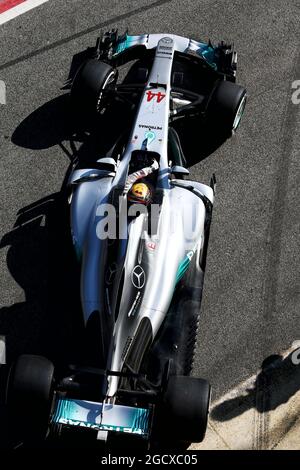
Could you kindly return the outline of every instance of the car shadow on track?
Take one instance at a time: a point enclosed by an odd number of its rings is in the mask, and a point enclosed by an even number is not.
[[[253,407],[261,414],[274,410],[282,404],[288,402],[290,398],[298,392],[300,388],[300,365],[296,365],[293,360],[295,356],[295,350],[283,359],[280,355],[272,355],[263,361],[260,373],[257,376],[254,386],[246,391],[241,395],[225,401],[214,407],[211,412],[211,416],[213,420],[224,422],[232,419],[242,414]]]
[[[71,248],[71,240],[67,224],[68,217],[66,191],[66,182],[75,158],[73,149],[68,150],[64,143],[72,138],[73,133],[66,95],[62,95],[47,103],[31,114],[18,125],[11,138],[14,144],[27,149],[39,150],[59,146],[57,151],[68,157],[69,166],[60,192],[54,193],[19,210],[14,227],[0,240],[0,249],[7,248],[7,264],[9,271],[14,279],[24,291],[25,301],[0,309],[0,333],[6,337],[7,360],[9,364],[21,353],[39,354],[44,355],[55,361],[59,358],[64,361],[76,351],[75,346],[80,322],[76,314],[79,289],[76,263]]]
[[[63,206],[60,193],[56,193],[20,210],[14,228],[1,239],[0,250],[8,247],[7,256],[7,264],[10,274],[24,291],[25,300],[0,309],[0,332],[6,339],[6,347],[7,365],[0,368],[0,448],[10,448],[10,442],[9,423],[6,422],[6,411],[4,405],[7,376],[11,363],[21,354],[35,354],[47,357],[60,367],[67,363],[78,362],[80,353],[80,333],[82,329],[81,318],[79,311],[79,286],[76,262],[72,255],[64,221]]]
[[[81,166],[90,164],[108,153],[119,136],[127,130],[133,116],[127,109],[118,105],[110,107],[103,115],[95,116],[90,120],[80,116],[80,110],[71,108],[70,97],[68,93],[64,93],[43,105],[28,116],[18,125],[13,134],[11,139],[12,143],[23,148],[34,150],[42,150],[57,146],[70,161],[70,167],[67,172],[67,177],[73,165],[77,164]]]
[[[25,301],[0,309],[0,331],[6,338],[7,356],[9,363],[22,353],[41,354],[53,359],[57,356],[66,359],[73,346],[77,320],[74,314],[75,299],[78,289],[76,285],[76,267],[72,258],[63,219],[63,206],[60,194],[56,193],[20,210],[13,230],[5,235],[0,242],[0,248],[9,247],[7,253],[7,266],[13,278],[24,291]]]
[[[9,366],[21,353],[45,355],[56,364],[80,361],[80,348],[83,325],[80,304],[79,267],[73,251],[69,226],[69,216],[67,183],[69,175],[74,165],[88,166],[94,161],[106,154],[120,130],[118,123],[122,121],[123,116],[118,120],[111,114],[105,117],[100,117],[92,123],[74,121],[69,101],[69,94],[63,94],[41,106],[22,121],[15,130],[11,139],[14,144],[26,149],[39,150],[51,148],[69,161],[66,173],[62,180],[61,190],[19,210],[14,226],[0,241],[0,249],[7,249],[7,266],[12,277],[24,291],[25,300],[0,309],[0,334],[6,337],[6,357]],[[0,376],[0,403],[3,396],[3,381]]]
[[[24,291],[25,301],[0,309],[0,335],[5,335],[6,339],[7,361],[12,362],[20,353],[42,354],[53,360],[65,361],[76,353],[77,349],[75,338],[81,325],[81,310],[78,319],[74,312],[80,310],[78,266],[73,252],[69,227],[69,208],[67,202],[68,192],[67,183],[71,170],[76,166],[84,167],[89,166],[99,158],[105,156],[123,129],[128,116],[120,115],[116,118],[113,108],[104,116],[100,116],[92,122],[83,122],[74,118],[73,110],[70,105],[69,94],[64,93],[43,105],[24,119],[15,130],[11,139],[14,144],[23,148],[37,150],[53,148],[53,152],[61,154],[69,160],[68,168],[62,180],[61,190],[19,210],[13,229],[0,240],[0,249],[8,247],[7,264],[11,275]]]
[[[228,137],[219,133],[212,127],[207,125],[204,120],[203,123],[197,119],[192,119],[187,123],[182,120],[175,121],[173,125],[179,135],[183,152],[187,161],[187,167],[189,168],[209,157],[212,154],[220,147],[224,144]]]

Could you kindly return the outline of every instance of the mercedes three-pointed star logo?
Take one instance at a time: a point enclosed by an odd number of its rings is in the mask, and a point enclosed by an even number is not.
[[[136,265],[133,270],[131,276],[132,283],[137,289],[141,289],[144,287],[146,278],[145,272],[143,268],[139,265]]]

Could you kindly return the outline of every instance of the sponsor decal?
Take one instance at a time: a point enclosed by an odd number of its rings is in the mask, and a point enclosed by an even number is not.
[[[146,249],[151,252],[154,252],[156,248],[156,243],[154,242],[147,242],[146,245]]]
[[[101,425],[100,428],[100,430],[109,431],[114,431],[128,433],[136,434],[141,435],[143,434],[143,430],[141,429],[133,429],[128,427],[124,427],[109,425],[111,426]]]
[[[57,422],[61,424],[82,427],[97,430],[112,431],[129,433],[142,435],[144,432],[143,430],[139,428],[135,429],[128,427],[117,426],[109,425],[101,425],[88,422],[79,421],[68,418],[60,418]]]
[[[172,50],[172,47],[170,46],[166,46],[160,45],[159,48],[161,50],[168,50],[168,51]]]
[[[151,130],[162,130],[162,127],[160,126],[147,125],[143,124],[139,124],[139,128],[143,128],[146,129],[144,128]]]
[[[195,248],[194,250],[189,251],[186,256],[187,256],[187,257],[189,260],[190,262],[195,252]]]
[[[143,268],[139,265],[136,265],[133,270],[131,274],[131,277],[132,283],[137,289],[141,289],[144,287],[146,278],[145,272]]]
[[[176,284],[181,280],[187,270],[192,259],[195,253],[196,249],[196,246],[194,249],[189,251],[186,255],[182,262],[180,264],[177,271],[176,278]]]
[[[133,316],[134,316],[139,305],[141,300],[141,292],[138,292],[138,293],[135,299],[129,312],[128,313],[128,317]]]
[[[145,133],[145,139],[147,140],[147,144],[151,144],[155,139],[156,138],[156,134],[153,131],[149,130]]]
[[[166,44],[171,44],[173,41],[173,39],[169,37],[164,37],[159,41],[161,42],[168,43]]]
[[[149,102],[156,99],[156,102],[159,103],[165,98],[166,94],[160,92],[160,91],[155,93],[149,90],[149,91],[146,92],[147,98],[147,102]]]

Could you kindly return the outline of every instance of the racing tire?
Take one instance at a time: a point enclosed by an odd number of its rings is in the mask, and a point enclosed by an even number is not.
[[[238,127],[245,108],[247,98],[246,89],[236,84],[229,81],[220,81],[214,89],[210,97],[207,108],[207,116],[209,124],[215,128],[218,131],[222,133],[227,137],[229,137],[236,131]]]
[[[8,407],[9,418],[17,431],[18,437],[25,443],[32,443],[46,439],[53,397],[53,386],[54,366],[49,360],[41,356],[29,355],[21,355],[10,369],[7,386],[6,402]]]
[[[201,442],[204,438],[207,426],[211,389],[209,383],[204,379],[186,376],[178,376],[174,375],[169,377],[163,397],[163,413],[162,428],[163,434],[168,435],[168,439],[184,442]]]
[[[117,78],[117,70],[106,63],[95,59],[90,59],[79,68],[74,78],[71,89],[71,101],[75,109],[80,112],[91,113],[99,113],[105,106],[105,96],[104,98],[103,90],[111,84],[116,82]]]

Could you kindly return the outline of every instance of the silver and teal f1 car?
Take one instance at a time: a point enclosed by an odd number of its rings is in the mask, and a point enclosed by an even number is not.
[[[70,366],[64,374],[56,375],[52,364],[47,359],[35,356],[21,356],[11,371],[8,387],[8,403],[12,412],[22,415],[26,428],[25,436],[43,437],[47,434],[58,436],[81,431],[93,436],[95,442],[127,437],[144,439],[149,445],[165,440],[195,442],[204,439],[209,408],[210,388],[208,381],[190,376],[196,340],[215,187],[215,177],[209,186],[189,179],[189,155],[184,155],[176,124],[181,121],[187,128],[192,120],[198,124],[199,132],[195,137],[195,146],[201,147],[201,126],[211,126],[212,135],[222,134],[227,138],[237,129],[246,104],[246,90],[235,83],[237,56],[230,46],[222,42],[217,46],[170,34],[118,35],[118,31],[110,31],[99,38],[90,59],[81,65],[72,81],[71,98],[74,111],[84,119],[93,119],[108,112],[112,104],[120,104],[120,114],[127,106],[132,117],[109,151],[87,166],[75,165],[68,181],[71,231],[74,248],[81,267],[81,303],[85,326],[84,348],[86,353],[80,365]],[[133,188],[138,182],[151,189],[146,202],[129,197]],[[121,79],[119,72],[129,62],[134,63],[126,77]]]

